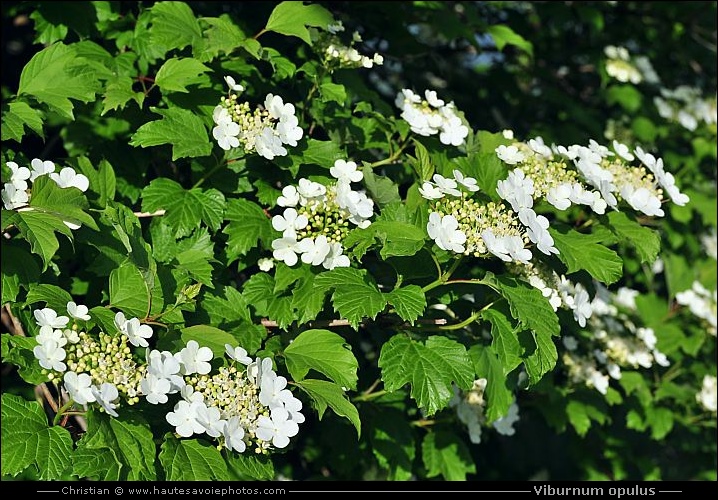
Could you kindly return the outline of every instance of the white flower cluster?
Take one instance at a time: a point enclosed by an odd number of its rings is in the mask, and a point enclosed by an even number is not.
[[[454,408],[458,418],[466,427],[469,434],[470,441],[475,444],[479,444],[481,440],[482,427],[486,426],[486,420],[484,410],[486,403],[484,396],[487,383],[487,379],[481,378],[474,381],[473,386],[469,391],[463,391],[454,385],[454,393],[448,407]],[[491,425],[499,434],[511,436],[516,432],[513,426],[519,419],[518,406],[515,401],[510,406],[506,415],[494,421]]]
[[[200,347],[197,341],[191,340],[177,353],[150,349],[147,341],[153,334],[151,326],[141,324],[138,318],[126,319],[122,311],[115,314],[114,323],[120,335],[111,335],[101,332],[98,340],[79,328],[78,320],[87,321],[91,319],[87,307],[68,302],[67,313],[76,321],[71,328],[67,328],[70,318],[48,307],[33,311],[39,330],[33,352],[41,367],[45,369],[49,381],[62,376],[63,386],[72,402],[87,408],[88,403],[97,403],[103,411],[114,417],[124,401],[130,405],[138,403],[142,395],[150,405],[167,404],[170,395],[180,393],[181,398],[166,415],[167,422],[174,426],[178,435],[184,437],[205,433],[230,450],[244,452],[248,445],[254,446],[255,453],[268,453],[271,448],[284,448],[298,432],[298,425],[306,420],[301,412],[302,404],[287,388],[287,380],[273,371],[271,359],[252,359],[242,347],[225,344],[225,352],[231,363],[211,376],[214,353],[207,347]],[[146,347],[146,363],[137,363],[128,342],[136,347]]]
[[[640,369],[652,367],[654,363],[660,366],[667,367],[670,363],[666,356],[657,348],[657,339],[653,329],[636,325],[631,315],[635,307],[636,291],[624,288],[614,295],[600,284],[596,283],[597,292],[591,304],[593,313],[586,329],[592,333],[591,338],[566,336],[562,339],[566,351],[562,357],[563,362],[567,367],[570,379],[575,383],[582,383],[606,395],[611,378],[617,380],[622,376],[622,368]]]
[[[402,111],[401,116],[410,126],[413,132],[422,136],[430,136],[438,134],[441,144],[459,146],[463,144],[469,132],[468,128],[457,115],[453,101],[448,103],[438,97],[436,91],[426,90],[424,100],[410,89],[403,89],[396,95],[395,104]]]
[[[676,301],[680,304],[688,307],[691,313],[705,322],[707,326],[707,330],[710,335],[716,336],[717,328],[717,290],[710,291],[703,286],[700,282],[694,281],[691,288],[676,294]]]
[[[328,26],[328,32],[321,32],[316,38],[313,45],[314,49],[321,55],[324,64],[330,68],[371,68],[375,65],[383,65],[383,56],[377,53],[371,57],[360,54],[358,50],[353,45],[362,41],[361,35],[357,31],[353,32],[351,41],[349,46],[342,42],[338,33],[346,31],[341,21],[339,21],[332,25]]]
[[[274,240],[272,244],[274,258],[290,266],[296,265],[301,255],[301,262],[315,266],[321,265],[330,270],[336,267],[348,267],[350,263],[348,256],[344,255],[342,242],[350,228],[350,224],[360,228],[367,228],[374,213],[374,203],[363,190],[353,190],[350,184],[363,180],[363,174],[357,167],[355,162],[338,159],[330,169],[330,173],[337,181],[326,185],[304,178],[299,179],[298,184],[285,186],[277,200],[278,206],[285,207],[282,215],[275,215],[272,219],[272,225],[275,230],[282,232],[282,237]]]
[[[718,393],[717,380],[716,376],[709,375],[705,375],[703,379],[701,391],[696,394],[696,401],[706,410],[715,413],[718,409]]]
[[[36,158],[31,161],[31,169],[19,166],[16,162],[9,161],[5,164],[11,171],[10,182],[6,182],[1,192],[2,201],[6,210],[31,210],[31,207],[27,207],[30,197],[28,181],[33,182],[40,176],[48,175],[59,187],[64,188],[75,187],[84,193],[89,187],[89,180],[85,175],[78,173],[71,167],[65,167],[55,173],[56,167],[52,161],[43,161]],[[63,222],[72,229],[79,229],[80,225],[67,221]]]
[[[635,210],[650,216],[664,216],[661,206],[665,192],[676,205],[683,206],[689,201],[689,197],[680,192],[671,173],[664,170],[663,161],[637,146],[632,153],[625,144],[613,140],[613,151],[591,139],[589,146],[573,145],[566,147],[559,145],[547,146],[540,136],[525,143],[516,142],[508,146],[502,145],[496,148],[497,156],[507,164],[515,167],[508,179],[500,182],[496,189],[500,196],[511,203],[514,211],[532,207],[535,199],[542,198],[559,210],[566,210],[573,203],[587,205],[596,213],[604,214],[607,207],[618,209],[619,200],[624,200]],[[643,166],[634,167],[629,164],[637,158]]]
[[[673,122],[678,122],[681,126],[690,131],[694,131],[701,123],[708,125],[715,125],[718,121],[717,97],[707,99],[703,98],[700,89],[683,85],[673,89],[661,88],[661,96],[654,96],[654,103],[661,117]]]
[[[285,145],[296,146],[303,135],[303,131],[298,125],[298,119],[295,115],[295,108],[293,104],[284,102],[280,96],[269,93],[266,97],[263,106],[251,110],[249,102],[237,103],[237,95],[233,90],[239,91],[244,90],[242,86],[235,83],[234,79],[228,76],[224,79],[230,87],[229,97],[222,96],[220,104],[215,107],[213,114],[213,120],[216,125],[212,132],[220,147],[225,150],[242,147],[245,153],[255,152],[266,159],[271,160],[278,156],[287,156]]]
[[[652,83],[657,83],[658,79],[648,59],[644,57],[642,58],[632,58],[628,51],[625,47],[609,45],[604,48],[604,53],[607,57],[606,64],[606,71],[608,75],[623,83],[629,82],[635,84],[639,84],[645,79]]]
[[[186,437],[204,433],[219,440],[227,449],[242,453],[250,446],[254,446],[255,453],[269,453],[270,447],[285,448],[298,432],[298,425],[306,420],[301,412],[302,404],[287,388],[287,380],[273,371],[271,358],[250,358],[242,347],[225,344],[225,353],[231,361],[229,367],[225,366],[210,378],[212,352],[208,347],[201,347],[194,341],[190,341],[184,349],[173,356],[168,352],[151,351],[147,378],[152,377],[155,392],[159,397],[158,403],[167,402],[166,394],[181,393],[182,398],[166,416],[166,420],[175,427],[178,435]]]

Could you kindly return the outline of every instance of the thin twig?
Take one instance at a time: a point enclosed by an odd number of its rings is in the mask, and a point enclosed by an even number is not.
[[[166,211],[165,209],[160,209],[154,212],[134,212],[134,215],[141,218],[142,217],[152,217],[161,216],[165,215]]]
[[[318,321],[312,322],[312,326],[334,327],[339,326],[350,326],[351,324],[347,319],[336,319],[335,320],[323,321]],[[420,319],[416,321],[418,323],[436,325],[445,325],[448,321],[442,317],[437,319]],[[261,319],[261,325],[267,328],[275,328],[279,326],[276,321],[267,319]],[[407,323],[406,326],[410,326]]]

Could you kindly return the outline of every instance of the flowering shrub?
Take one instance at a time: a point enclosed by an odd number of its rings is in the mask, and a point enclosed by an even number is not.
[[[618,27],[625,13],[654,14],[629,1],[598,4],[418,2],[367,6],[296,2],[189,3],[165,0],[145,6],[88,1],[59,12],[53,3],[17,4],[5,13],[17,23],[32,23],[32,49],[20,66],[18,81],[3,81],[2,136],[2,299],[3,312],[2,477],[110,480],[434,479],[716,479],[716,237],[716,120],[714,58],[695,55],[705,67],[697,82],[661,63],[665,46],[651,34],[623,33]],[[581,28],[590,50],[562,46],[560,60],[548,34]],[[676,16],[656,14],[656,23],[691,14],[669,5]],[[551,446],[561,461],[531,454]]]

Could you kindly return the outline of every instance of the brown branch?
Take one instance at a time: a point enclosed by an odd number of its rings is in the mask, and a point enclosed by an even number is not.
[[[351,324],[347,319],[336,319],[335,320],[323,321],[318,321],[312,322],[312,326],[334,327],[341,326],[350,326]],[[421,319],[417,320],[417,323],[436,325],[445,325],[448,320],[441,318],[437,319]],[[261,319],[261,325],[267,328],[274,328],[278,327],[277,322],[269,319]]]

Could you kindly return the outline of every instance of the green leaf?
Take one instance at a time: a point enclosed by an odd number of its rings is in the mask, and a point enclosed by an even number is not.
[[[349,346],[341,336],[325,329],[311,329],[303,332],[294,339],[284,351],[288,371],[292,375],[293,379],[299,381],[303,379],[311,369],[318,371],[341,386],[356,390],[358,363]]]
[[[141,319],[146,317],[150,310],[152,295],[152,285],[143,273],[137,266],[130,262],[127,262],[122,265],[111,272],[109,282],[109,291],[110,305],[123,311],[127,314],[137,317]]]
[[[182,341],[186,343],[194,339],[200,346],[209,347],[212,351],[215,357],[223,357],[225,353],[225,343],[236,347],[236,339],[230,334],[224,331],[209,325],[196,325],[180,329]]]
[[[293,291],[292,304],[292,308],[296,310],[298,316],[297,320],[300,325],[315,319],[324,306],[325,294],[323,290],[316,289],[313,277],[304,281],[304,283]]]
[[[572,273],[582,269],[587,271],[596,279],[608,285],[618,281],[623,275],[623,264],[621,258],[612,250],[596,242],[594,237],[590,235],[585,235],[573,230],[561,232],[549,227],[550,232],[554,240],[555,247],[560,251],[558,257],[567,267],[567,273]]]
[[[266,31],[272,31],[289,36],[295,36],[301,39],[308,44],[312,44],[309,32],[307,26],[317,27],[326,30],[327,26],[333,23],[334,19],[331,13],[323,7],[317,4],[305,5],[300,1],[284,1],[274,8],[264,29]]]
[[[23,211],[21,212],[13,212],[6,220],[7,225],[11,224],[16,226],[22,236],[30,243],[32,252],[38,255],[42,258],[43,263],[42,272],[46,270],[50,262],[57,252],[60,245],[54,233],[58,232],[66,236],[71,242],[73,238],[71,230],[57,217],[49,214],[33,211]]]
[[[177,268],[185,270],[193,280],[206,285],[213,285],[213,280],[212,276],[213,268],[209,261],[216,261],[212,258],[208,258],[204,251],[191,249],[186,251],[176,254]]]
[[[2,458],[1,462],[2,474],[15,476],[33,464],[37,465],[42,480],[56,480],[61,478],[66,469],[71,466],[71,458],[73,445],[70,433],[62,427],[48,427],[48,422],[44,412],[36,401],[25,401],[24,398],[3,392],[1,409],[2,415]]]
[[[348,400],[341,387],[337,384],[322,380],[306,379],[296,384],[309,395],[313,400],[320,419],[322,418],[325,411],[328,405],[337,415],[347,418],[354,426],[357,432],[357,438],[361,437],[361,423],[358,411],[354,405]]]
[[[34,109],[24,102],[19,101],[9,103],[8,107],[8,111],[3,114],[2,121],[1,137],[2,141],[13,140],[20,142],[24,135],[26,126],[44,139],[43,122],[43,115],[41,111]]]
[[[582,402],[575,400],[570,400],[566,406],[566,410],[569,421],[576,431],[578,435],[582,437],[586,435],[591,426],[591,420],[588,415],[586,407]]]
[[[522,36],[513,31],[509,26],[500,24],[486,27],[486,32],[490,34],[498,50],[502,51],[505,45],[513,45],[524,51],[533,57],[533,44],[522,37]]]
[[[225,199],[221,192],[214,189],[204,190],[200,188],[184,189],[179,183],[167,178],[157,178],[142,190],[142,210],[152,212],[162,209],[166,210],[164,217],[166,224],[175,227],[175,239],[187,236],[203,222],[213,231],[217,231],[223,220],[225,205]]]
[[[2,358],[5,363],[11,363],[18,368],[18,372],[22,379],[30,384],[38,385],[47,381],[47,373],[43,373],[44,369],[39,364],[33,352],[33,350],[37,343],[34,337],[21,337],[7,333],[3,333],[0,338],[2,339]]]
[[[234,453],[227,453],[224,457],[229,468],[239,475],[242,480],[251,480],[266,481],[275,479],[275,472],[273,462],[267,455],[251,455],[247,453],[242,454]]]
[[[543,331],[531,331],[520,334],[519,340],[525,351],[522,356],[530,384],[533,385],[537,384],[544,375],[549,372],[555,367],[558,357],[557,349],[550,335]]]
[[[212,17],[202,17],[200,21],[207,24],[211,27],[204,31],[204,44],[200,50],[193,52],[193,55],[203,61],[209,61],[221,53],[229,54],[236,50],[247,37],[244,33],[231,19],[227,14],[223,14],[216,18]]]
[[[380,208],[390,203],[401,200],[398,187],[390,178],[374,174],[373,170],[369,166],[365,165],[362,169],[364,176],[364,183],[371,198]]]
[[[664,439],[666,435],[668,435],[673,428],[674,424],[674,412],[668,408],[660,407],[646,407],[646,420],[651,428],[651,438],[658,441]]]
[[[660,236],[658,232],[649,228],[642,226],[634,220],[629,219],[624,212],[613,211],[607,214],[609,229],[616,235],[618,239],[628,241],[635,249],[642,263],[646,263],[650,264],[654,262],[660,249]]]
[[[151,9],[151,16],[152,26],[150,31],[151,35],[151,44],[167,50],[174,49],[182,49],[188,45],[192,45],[202,38],[202,33],[198,22],[192,10],[187,3],[178,1],[165,1],[155,3]]]
[[[292,297],[288,296],[283,296],[279,297],[273,292],[274,288],[274,279],[268,274],[261,273],[253,275],[244,285],[243,292],[244,297],[254,308],[257,314],[268,316],[270,319],[275,320],[280,328],[286,328],[296,318],[292,306]]]
[[[49,307],[60,313],[66,310],[67,303],[73,300],[71,294],[64,289],[58,286],[44,283],[32,283],[28,292],[25,303],[28,305],[43,302]]]
[[[159,460],[166,472],[166,481],[225,481],[229,479],[227,465],[216,447],[202,440],[194,439],[178,440],[168,432],[164,437],[159,456]]]
[[[77,172],[79,172],[88,177],[90,184],[89,189],[99,195],[98,205],[105,208],[109,200],[113,200],[116,192],[116,186],[117,180],[113,168],[107,160],[100,160],[97,170],[86,156],[73,158],[72,164]]]
[[[504,366],[492,346],[473,345],[469,350],[469,356],[471,357],[477,378],[484,378],[488,381],[485,390],[487,402],[485,413],[487,425],[507,414],[510,407],[514,400],[513,392],[507,385],[507,379]]]
[[[20,291],[20,286],[29,290],[30,284],[38,281],[40,274],[40,269],[34,257],[29,253],[23,249],[9,244],[3,244],[0,256],[0,264],[2,280],[2,305],[11,302],[15,302]]]
[[[416,285],[408,285],[403,287],[393,290],[385,295],[388,301],[395,309],[397,313],[403,320],[408,321],[413,325],[416,320],[421,316],[426,308],[426,298],[422,288]]]
[[[240,198],[228,200],[225,217],[229,222],[222,232],[228,235],[227,248],[228,264],[245,255],[256,245],[259,239],[269,249],[274,235],[270,217],[265,213],[263,209],[253,202]]]
[[[422,456],[427,478],[434,477],[440,475],[447,481],[466,481],[466,475],[470,473],[476,473],[476,467],[466,444],[453,432],[442,430],[427,433],[422,443]]]
[[[77,224],[83,224],[93,229],[98,230],[98,226],[92,217],[84,211],[89,205],[87,200],[82,192],[76,188],[60,188],[55,181],[46,176],[40,176],[34,182],[32,188],[32,196],[30,201],[30,205],[34,211],[40,212],[56,216],[61,220],[71,222]]]
[[[209,314],[209,323],[220,327],[226,324],[230,324],[239,321],[251,322],[251,316],[248,308],[249,304],[239,291],[235,288],[231,286],[219,286],[216,291],[210,292],[206,292],[200,304],[201,308]]]
[[[491,151],[476,154],[471,157],[462,157],[452,160],[452,163],[466,176],[472,177],[476,179],[481,192],[486,194],[494,201],[501,201],[496,189],[498,181],[507,178],[508,174],[508,167],[497,156],[493,149]]]
[[[323,83],[319,86],[320,93],[322,97],[322,102],[329,102],[333,101],[342,104],[346,101],[347,97],[345,86],[338,84],[327,82]]]
[[[79,447],[73,452],[72,459],[73,474],[81,478],[93,479],[97,481],[118,481],[121,477],[121,470],[123,465],[118,459],[114,451],[108,448],[98,449],[92,449]]]
[[[412,477],[413,463],[416,452],[415,437],[412,427],[404,414],[393,408],[381,408],[376,415],[372,416],[369,428],[372,432],[370,439],[372,451],[380,467],[390,470],[388,480],[406,481]]]
[[[175,107],[167,109],[162,109],[155,107],[150,107],[152,112],[162,115],[163,119],[145,123],[131,136],[129,145],[147,147],[168,144],[172,144],[172,160],[174,161],[180,158],[210,156],[213,144],[209,137],[203,120],[191,111]]]
[[[432,415],[446,406],[453,395],[452,383],[456,383],[459,387],[466,389],[472,385],[474,378],[474,369],[464,346],[452,340],[438,336],[431,336],[423,343],[415,341],[403,335],[395,335],[382,346],[378,362],[386,390],[392,392],[400,388],[407,383],[411,384],[411,397],[417,401],[418,406],[426,411],[427,415]]]
[[[642,93],[632,85],[613,85],[608,88],[607,95],[607,100],[608,104],[612,104],[619,103],[627,112],[634,113],[641,108],[642,100]]]
[[[145,95],[141,92],[135,92],[132,88],[134,81],[130,76],[123,76],[117,78],[114,82],[106,84],[105,95],[103,102],[103,109],[100,116],[104,116],[109,111],[117,109],[123,109],[128,101],[134,99],[140,108],[144,101]]]
[[[558,317],[548,301],[539,290],[528,284],[507,276],[494,277],[488,273],[485,279],[489,284],[493,283],[509,303],[511,315],[518,320],[520,325],[524,328],[535,331],[546,337],[557,336],[560,332]]]
[[[87,65],[84,58],[77,57],[74,46],[56,43],[37,52],[24,67],[20,76],[18,96],[29,95],[33,97],[38,101],[44,103],[67,118],[74,120],[72,99],[87,102],[94,100],[95,94],[99,89],[100,83],[95,76],[95,70]]]
[[[190,58],[172,58],[165,61],[158,71],[155,77],[155,83],[164,93],[171,92],[179,92],[188,93],[187,85],[196,84],[202,80],[198,77],[211,70],[210,68],[206,66],[196,59]]]
[[[326,291],[334,287],[332,298],[334,310],[338,312],[349,321],[350,325],[356,330],[361,320],[365,318],[375,318],[378,313],[384,309],[387,300],[385,295],[380,292],[366,270],[358,270],[350,268],[338,268],[318,275],[313,282],[317,288]]]
[[[407,156],[408,162],[414,169],[418,177],[418,180],[420,184],[424,181],[430,181],[434,173],[435,169],[428,152],[425,146],[415,139],[411,140],[414,144],[416,157]]]
[[[118,418],[109,418],[109,427],[113,435],[113,438],[117,445],[112,447],[113,451],[119,451],[128,467],[127,479],[133,481],[151,481],[156,480],[155,465],[156,448],[153,434],[145,421],[136,416],[128,417],[122,415]]]
[[[494,307],[481,312],[481,318],[488,320],[491,324],[491,332],[492,340],[491,347],[493,352],[497,355],[502,367],[502,375],[505,376],[512,371],[522,362],[521,355],[522,350],[518,340],[517,334],[506,315]]]

